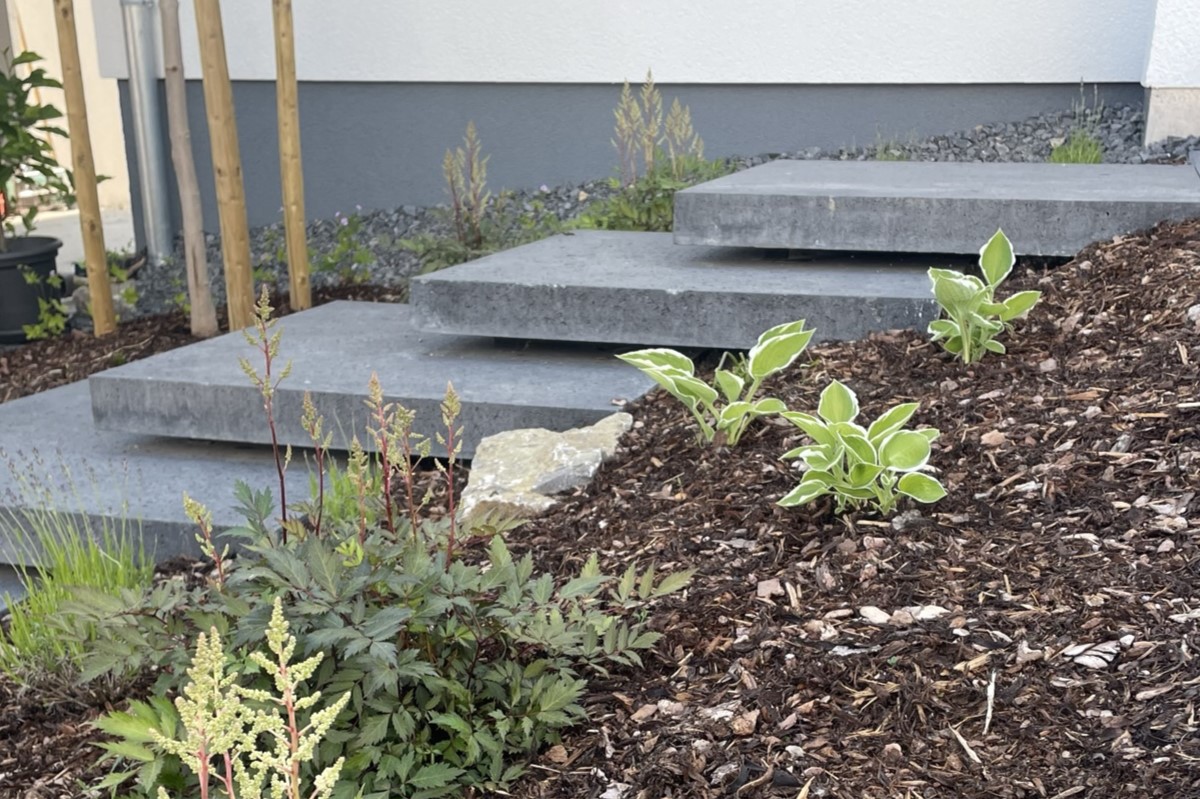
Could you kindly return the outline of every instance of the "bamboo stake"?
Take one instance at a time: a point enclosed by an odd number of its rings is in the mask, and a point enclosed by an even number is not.
[[[74,189],[79,212],[91,306],[90,310],[97,338],[116,332],[116,323],[107,267],[107,261],[98,196],[96,173],[91,145],[79,52],[73,0],[54,0],[56,24],[63,71],[63,85],[71,145]]]
[[[289,269],[291,307],[295,310],[306,309],[312,306],[308,253],[300,134],[292,4],[291,0],[273,0],[277,72],[276,85],[281,179]]]
[[[230,329],[239,330],[254,324],[254,295],[245,194],[232,91],[228,70],[219,0],[196,0],[195,7],[203,75],[203,83],[218,201]]]
[[[220,331],[209,280],[200,191],[191,144],[188,116],[180,30],[179,0],[159,0],[163,57],[171,150],[183,219],[183,234],[190,313],[190,328],[193,335],[202,338],[212,337]]]

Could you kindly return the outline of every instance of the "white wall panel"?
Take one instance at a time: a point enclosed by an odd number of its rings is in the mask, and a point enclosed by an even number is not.
[[[725,84],[1060,83],[1141,81],[1148,62],[1156,0],[697,0],[294,0],[299,79],[307,81],[564,83],[607,83],[640,79],[650,66],[659,82]],[[231,73],[234,80],[271,80],[275,76],[270,0],[222,0]],[[95,0],[102,69],[107,77],[126,77],[119,0]],[[183,0],[187,76],[200,77],[191,0]],[[1160,0],[1187,12],[1200,17],[1200,0]]]

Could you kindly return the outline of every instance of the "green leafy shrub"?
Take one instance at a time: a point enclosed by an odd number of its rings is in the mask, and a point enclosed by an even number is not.
[[[1000,302],[995,301],[995,292],[1011,272],[1015,259],[1011,243],[999,229],[980,251],[979,265],[984,279],[952,270],[931,268],[928,273],[933,285],[933,292],[945,317],[931,322],[928,329],[935,342],[941,341],[946,350],[960,357],[965,364],[977,361],[987,352],[1003,354],[1006,350],[995,338],[1011,322],[1023,316],[1036,305],[1042,293],[1035,291],[1021,291]]]
[[[932,503],[944,497],[946,492],[939,481],[921,471],[926,468],[930,454],[930,445],[940,432],[929,428],[914,431],[902,429],[919,407],[917,403],[905,403],[892,408],[865,428],[855,423],[859,410],[857,399],[852,390],[835,380],[821,393],[817,416],[795,412],[781,414],[806,433],[814,443],[791,450],[781,457],[802,460],[807,468],[799,485],[779,501],[779,505],[788,507],[806,504],[826,495],[834,495],[837,513],[870,505],[884,515],[890,514],[902,494],[923,503]]]
[[[675,98],[664,122],[662,97],[649,72],[637,99],[627,80],[614,114],[616,120],[613,144],[618,154],[618,176],[611,182],[618,191],[615,195],[598,203],[577,221],[576,226],[593,229],[667,232],[673,230],[673,200],[678,190],[727,174],[732,170],[726,162],[705,160],[703,142],[693,127],[689,108]]]
[[[371,378],[368,433],[377,453],[372,460],[354,440],[343,483],[325,495],[323,475],[317,475],[317,493],[278,522],[272,494],[239,485],[237,496],[246,524],[222,535],[241,550],[235,559],[215,542],[209,515],[198,503],[186,502],[189,516],[198,522],[200,546],[217,562],[216,579],[202,590],[171,583],[112,596],[81,591],[65,615],[64,631],[95,628],[83,679],[149,668],[156,673],[155,694],[174,694],[182,688],[187,643],[200,631],[214,629],[232,646],[233,670],[249,691],[268,690],[272,679],[248,668],[247,651],[267,633],[277,600],[282,599],[299,655],[326,654],[308,680],[309,690],[350,698],[299,773],[308,781],[342,761],[343,779],[333,789],[333,799],[415,797],[460,796],[464,790],[501,791],[521,773],[528,757],[585,716],[579,703],[589,673],[605,673],[613,666],[634,667],[659,637],[643,620],[647,604],[684,587],[691,573],[660,574],[631,566],[619,579],[603,575],[594,554],[570,580],[535,572],[532,557],[514,558],[503,540],[503,524],[460,526],[456,515],[455,466],[461,441],[458,398],[450,387],[441,408],[445,432],[436,437],[449,456],[439,464],[446,500],[443,514],[426,513],[431,490],[417,497],[415,461],[431,452],[430,440],[413,435],[413,412],[385,401],[378,380]],[[133,762],[104,783],[150,797],[170,779],[195,792],[199,782],[174,753],[151,765],[144,758],[148,740],[174,736],[172,716],[151,702],[100,723],[124,739],[109,745],[108,752]],[[327,441],[307,401],[304,424],[320,450]],[[273,337],[262,335],[252,343],[268,358]]]
[[[346,284],[360,284],[370,278],[369,266],[375,262],[375,254],[361,240],[363,221],[361,213],[357,212],[347,215],[336,211],[334,221],[334,243],[328,251],[310,253],[313,272],[335,274]],[[286,251],[281,248],[279,262],[286,263]]]
[[[698,423],[701,437],[705,442],[736,446],[752,420],[761,416],[780,413],[786,409],[782,401],[771,397],[755,399],[763,381],[793,364],[809,343],[815,331],[803,329],[804,320],[774,326],[762,333],[746,358],[725,353],[714,375],[715,389],[695,376],[695,367],[690,358],[672,349],[658,348],[640,350],[617,356],[640,369],[686,406]]]

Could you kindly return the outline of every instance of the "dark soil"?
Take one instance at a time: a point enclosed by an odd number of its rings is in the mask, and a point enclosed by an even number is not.
[[[910,507],[892,521],[861,514],[837,518],[828,503],[785,511],[774,504],[799,478],[778,455],[800,443],[799,431],[786,422],[761,423],[733,451],[699,445],[684,408],[660,392],[628,408],[637,420],[619,456],[604,467],[593,485],[510,537],[514,549],[533,552],[541,567],[566,573],[596,550],[610,574],[635,561],[697,572],[687,592],[654,605],[649,618],[665,636],[639,669],[594,682],[586,701],[592,721],[543,754],[512,794],[522,799],[641,799],[731,797],[968,797],[1200,797],[1200,520],[1194,495],[1200,482],[1199,319],[1187,310],[1200,303],[1200,219],[1091,247],[1065,267],[1023,270],[1004,291],[1035,287],[1046,293],[1041,304],[1005,338],[1009,353],[965,368],[914,332],[881,334],[863,342],[815,348],[809,364],[766,388],[796,410],[814,410],[820,390],[834,377],[856,390],[867,419],[904,400],[922,403],[912,423],[941,429],[932,461],[950,494],[937,505]],[[0,686],[0,723],[0,797],[68,797],[81,770],[85,713],[76,706],[38,710]],[[57,786],[25,792],[39,778]]]
[[[190,334],[188,318],[182,311],[136,319],[119,325],[115,334],[101,338],[79,331],[55,338],[36,341],[16,347],[0,349],[0,403],[85,379],[91,374],[192,343],[197,340]],[[315,305],[336,300],[357,300],[383,302],[404,301],[403,290],[366,285],[315,289],[313,300]],[[276,316],[292,313],[285,297],[276,301]],[[225,311],[220,308],[219,317],[225,325]]]

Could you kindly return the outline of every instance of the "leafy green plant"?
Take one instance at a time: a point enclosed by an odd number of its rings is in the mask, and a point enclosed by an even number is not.
[[[71,200],[71,174],[57,163],[49,137],[55,135],[66,137],[68,133],[52,122],[63,115],[52,105],[42,103],[36,99],[41,89],[61,89],[61,84],[47,75],[42,67],[30,68],[26,76],[19,76],[20,69],[42,60],[40,56],[32,52],[23,52],[10,60],[0,75],[0,131],[0,220],[5,234],[0,236],[0,253],[8,250],[8,237],[17,234],[15,219],[21,219],[25,233],[34,229],[37,210],[36,205],[20,211],[16,198],[8,195],[9,187],[24,182],[35,182],[52,197]]]
[[[869,505],[884,515],[890,514],[902,494],[923,503],[933,503],[945,496],[945,489],[937,479],[924,473],[930,456],[930,443],[940,435],[935,429],[906,430],[902,429],[920,407],[917,403],[901,404],[886,412],[865,428],[854,422],[860,413],[855,393],[836,380],[821,392],[817,416],[789,411],[781,415],[803,430],[814,443],[785,452],[782,458],[803,460],[806,470],[798,486],[781,499],[778,504],[785,507],[807,504],[822,496],[833,495],[837,512]]]
[[[977,361],[987,352],[1002,354],[1006,351],[1004,346],[994,338],[1011,323],[1028,313],[1040,299],[1041,293],[1037,291],[1021,291],[1000,302],[996,301],[995,292],[1011,272],[1015,259],[1011,243],[1001,229],[981,248],[979,262],[983,279],[953,270],[932,268],[928,272],[933,285],[933,292],[945,317],[931,322],[928,329],[935,342],[940,341],[946,350],[960,357],[965,364]]]
[[[617,194],[596,204],[576,222],[577,227],[594,229],[667,232],[673,230],[673,200],[678,190],[730,173],[730,166],[722,161],[705,160],[703,141],[693,128],[690,110],[675,98],[664,121],[662,97],[649,72],[637,98],[626,80],[615,112],[615,127],[613,144],[618,154],[618,176],[611,181]]]
[[[334,221],[334,244],[328,252],[312,253],[312,267],[315,272],[337,274],[344,283],[357,284],[364,282],[370,277],[369,268],[375,261],[375,253],[362,242],[363,218],[360,211],[347,215],[336,211]]]
[[[1104,104],[1099,99],[1098,86],[1094,87],[1093,98],[1090,108],[1087,101],[1085,87],[1081,81],[1079,99],[1072,104],[1073,127],[1066,141],[1052,148],[1049,161],[1053,163],[1066,164],[1094,164],[1101,163],[1103,159],[1103,147],[1099,139],[1099,128],[1103,113]]]
[[[126,589],[139,589],[149,585],[154,565],[142,550],[138,525],[123,519],[103,522],[95,529],[77,516],[49,510],[51,494],[61,494],[61,489],[38,485],[24,476],[14,461],[8,467],[24,496],[30,499],[27,509],[0,511],[0,540],[5,541],[17,558],[15,566],[25,597],[3,596],[10,613],[7,628],[0,628],[0,672],[21,685],[51,697],[68,689],[81,671],[95,630],[85,625],[75,641],[60,637],[58,615],[80,587],[109,596]],[[74,485],[70,470],[64,472],[68,484]]]
[[[58,337],[65,332],[68,319],[67,310],[59,296],[63,285],[62,277],[56,273],[51,274],[43,281],[33,269],[23,266],[19,268],[23,279],[28,285],[42,288],[37,298],[39,311],[37,323],[22,326],[26,339],[31,341]]]
[[[171,582],[113,596],[81,591],[64,616],[64,636],[88,626],[98,629],[82,678],[89,679],[132,668],[154,670],[158,695],[181,690],[186,641],[213,627],[230,645],[231,668],[249,691],[269,690],[272,679],[249,668],[247,648],[261,640],[278,608],[286,615],[300,655],[327,654],[308,679],[309,689],[350,698],[297,773],[309,782],[341,761],[344,777],[332,790],[332,799],[431,797],[503,791],[521,772],[530,754],[585,717],[580,702],[588,674],[640,665],[640,654],[659,638],[644,621],[648,604],[683,588],[691,573],[661,574],[631,565],[619,579],[601,574],[595,554],[569,580],[535,572],[531,556],[515,559],[502,539],[504,524],[459,524],[456,511],[455,464],[462,440],[457,397],[449,386],[441,410],[444,432],[434,438],[448,455],[439,465],[445,501],[439,514],[428,508],[431,487],[418,499],[415,461],[428,456],[432,443],[413,434],[414,413],[384,400],[378,380],[373,378],[368,400],[370,456],[354,440],[341,490],[318,475],[314,494],[280,524],[270,492],[238,486],[237,496],[246,524],[223,534],[214,533],[207,510],[189,499],[186,511],[198,524],[201,547],[217,562],[216,579],[200,590]],[[138,706],[104,724],[124,740],[113,742],[108,752],[123,759],[103,785],[149,796],[176,777],[194,795],[201,781],[185,769],[178,751],[152,767],[143,758],[151,731],[129,727],[146,722],[169,738],[172,719],[154,706]],[[319,419],[306,402],[304,425],[320,450],[328,444]],[[260,330],[256,345],[265,359],[279,339]],[[239,557],[228,559],[218,537],[239,545]]]
[[[698,423],[701,437],[705,442],[736,446],[752,421],[761,416],[782,413],[786,408],[782,401],[770,397],[755,399],[763,381],[793,364],[807,346],[815,331],[804,329],[804,319],[772,327],[760,335],[747,357],[725,353],[714,375],[715,388],[695,376],[695,366],[690,358],[672,349],[658,348],[640,350],[616,356],[638,368],[686,406]]]
[[[1052,148],[1049,162],[1059,164],[1100,164],[1103,159],[1103,146],[1094,136],[1083,130],[1074,130],[1064,143]]]

